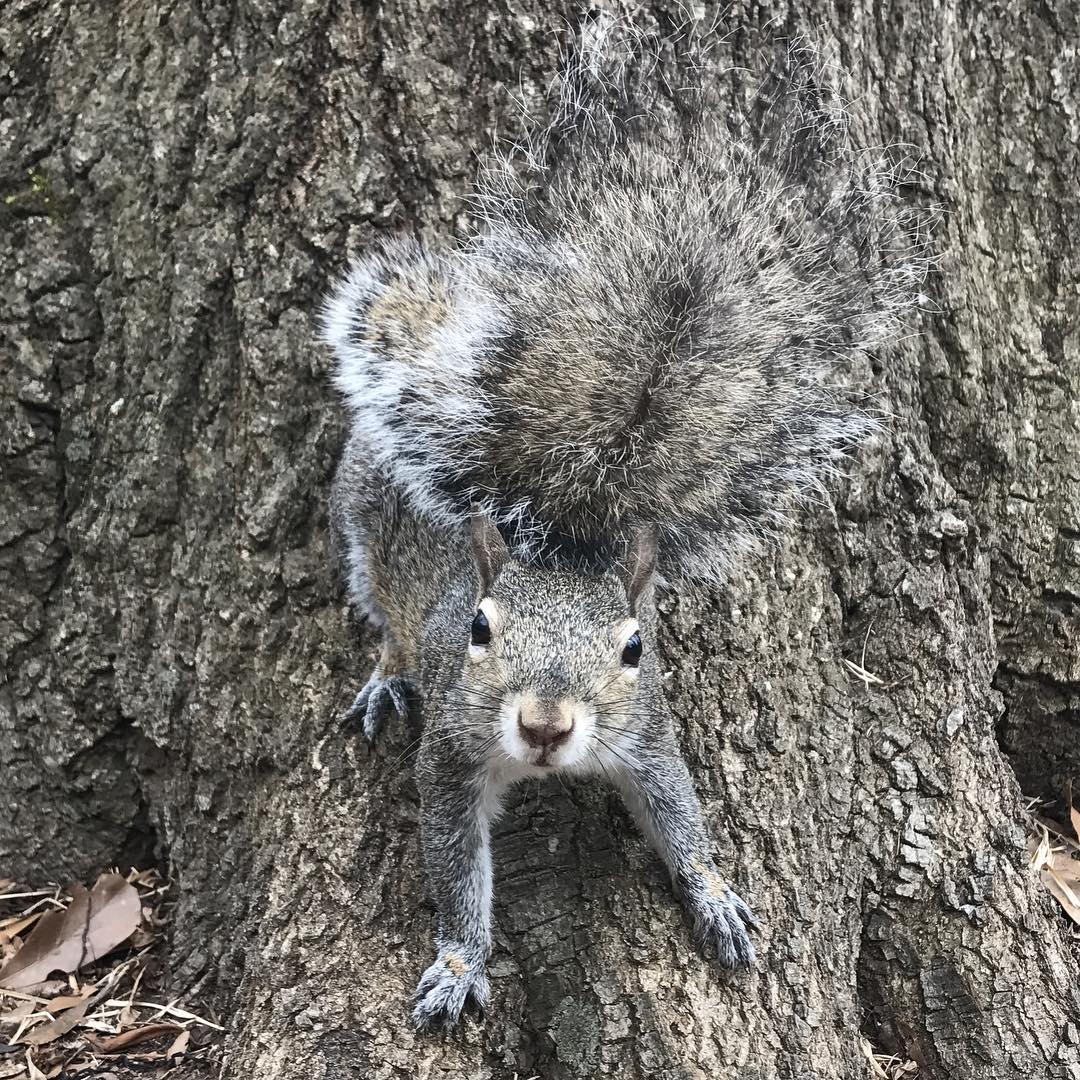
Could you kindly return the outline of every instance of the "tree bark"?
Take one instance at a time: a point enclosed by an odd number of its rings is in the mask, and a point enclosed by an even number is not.
[[[866,140],[911,143],[923,174],[905,195],[946,209],[932,244],[941,257],[923,332],[854,373],[894,417],[886,436],[854,465],[850,480],[779,549],[730,587],[670,597],[664,625],[670,696],[724,866],[763,921],[756,971],[729,981],[697,956],[664,874],[610,791],[594,783],[522,788],[496,840],[496,934],[490,1015],[446,1041],[413,1034],[406,1001],[433,948],[417,850],[417,797],[409,763],[417,731],[389,730],[373,751],[339,730],[333,717],[373,664],[372,642],[351,633],[327,551],[325,497],[342,430],[312,320],[332,274],[379,234],[413,228],[440,239],[463,232],[474,151],[513,126],[516,92],[535,105],[557,61],[556,28],[577,23],[577,9],[529,0],[451,10],[425,0],[358,6],[291,0],[110,5],[17,0],[4,11],[0,177],[3,412],[0,503],[0,876],[54,880],[156,855],[170,866],[180,893],[170,952],[175,992],[202,994],[230,1019],[228,1076],[241,1077],[848,1078],[867,1076],[859,1035],[917,1061],[925,1078],[1080,1078],[1080,969],[1064,921],[1026,869],[1022,790],[1056,795],[1080,773],[1080,402],[1077,16],[1069,0],[1025,6],[807,1],[733,4],[721,21],[734,89],[767,34],[809,31],[851,71]],[[880,678],[861,682],[845,659]]]

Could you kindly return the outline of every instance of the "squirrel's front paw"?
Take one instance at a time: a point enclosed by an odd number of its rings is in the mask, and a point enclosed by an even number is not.
[[[374,740],[388,717],[393,713],[404,720],[408,713],[408,702],[412,687],[408,679],[398,676],[385,678],[376,670],[341,718],[342,725],[348,727],[359,727],[370,742]]]
[[[757,921],[743,900],[724,883],[714,871],[706,870],[693,888],[687,891],[686,901],[695,925],[695,930],[702,949],[710,952],[715,950],[717,961],[727,969],[749,968],[755,961],[755,952],[747,930],[758,927]]]
[[[478,950],[450,943],[440,948],[435,962],[423,974],[416,990],[417,1003],[412,1014],[414,1022],[419,1029],[431,1029],[441,1025],[448,1029],[456,1025],[466,1002],[471,998],[481,1009],[487,1004],[489,989],[485,969],[485,958]]]

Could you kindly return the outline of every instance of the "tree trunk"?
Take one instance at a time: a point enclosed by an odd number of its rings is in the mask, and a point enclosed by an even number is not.
[[[372,752],[333,720],[373,663],[371,640],[351,634],[327,551],[325,498],[342,428],[312,324],[322,294],[348,255],[389,230],[461,233],[475,150],[512,127],[517,91],[535,105],[557,60],[556,29],[580,15],[536,0],[456,9],[422,0],[359,6],[292,0],[108,4],[14,0],[3,15],[0,289],[4,360],[0,511],[0,876],[55,880],[158,854],[180,886],[172,946],[174,990],[208,997],[230,1019],[229,1076],[289,1078],[865,1078],[860,1034],[919,1063],[922,1077],[985,1080],[1080,1077],[1080,973],[1064,921],[1026,869],[1022,794],[1001,737],[1026,790],[1057,795],[1067,777],[1080,780],[1080,354],[1078,304],[1080,87],[1072,0],[1025,5],[804,0],[781,6],[737,1],[722,19],[734,65],[750,60],[767,33],[809,30],[851,71],[866,140],[910,143],[923,159],[909,198],[946,208],[932,245],[942,255],[924,331],[858,373],[895,419],[839,492],[782,548],[728,588],[671,597],[663,628],[671,698],[719,852],[738,890],[763,918],[756,971],[729,981],[697,955],[663,872],[610,791],[595,783],[522,788],[496,840],[496,935],[490,1015],[446,1041],[412,1033],[407,999],[432,952],[431,921],[418,864],[412,730],[389,730]],[[881,680],[860,681],[845,659]]]

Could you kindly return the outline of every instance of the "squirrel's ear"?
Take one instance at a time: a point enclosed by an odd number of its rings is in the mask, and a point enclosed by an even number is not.
[[[471,537],[474,560],[479,574],[482,596],[487,595],[494,581],[500,572],[508,557],[508,551],[505,541],[493,521],[486,514],[474,514],[470,520]]]
[[[640,597],[652,580],[656,569],[658,538],[656,525],[651,524],[636,528],[629,538],[625,558],[620,570],[620,574],[633,611]]]

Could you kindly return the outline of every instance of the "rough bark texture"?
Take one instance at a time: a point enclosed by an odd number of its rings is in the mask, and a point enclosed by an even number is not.
[[[1080,978],[1064,921],[1026,871],[1021,792],[1001,738],[1025,790],[1056,794],[1080,773],[1080,357],[1078,297],[1080,87],[1072,0],[1025,5],[807,0],[782,5],[736,2],[723,20],[737,62],[773,31],[811,30],[852,72],[869,140],[907,141],[922,153],[924,180],[910,197],[948,210],[934,245],[943,255],[924,332],[862,371],[896,420],[837,496],[789,544],[728,589],[672,597],[665,624],[671,695],[724,865],[764,920],[757,971],[730,983],[697,957],[664,875],[612,795],[599,787],[529,787],[499,831],[492,1013],[446,1043],[412,1034],[405,1004],[432,946],[417,856],[417,799],[408,759],[415,732],[392,730],[373,753],[338,731],[332,718],[373,660],[349,629],[326,554],[325,495],[342,428],[311,316],[332,272],[381,231],[411,227],[444,237],[462,229],[473,150],[510,123],[516,89],[535,102],[556,58],[552,29],[577,12],[533,0],[452,10],[425,0],[357,6],[300,0],[102,4],[18,0],[5,6],[0,75],[0,276],[3,401],[0,435],[0,876],[63,878],[157,852],[180,883],[172,950],[176,992],[198,990],[231,1017],[230,1076],[265,1077],[864,1078],[859,1032],[920,1062],[923,1077],[986,1080],[1080,1077]],[[866,687],[841,662],[848,657],[886,682]]]

